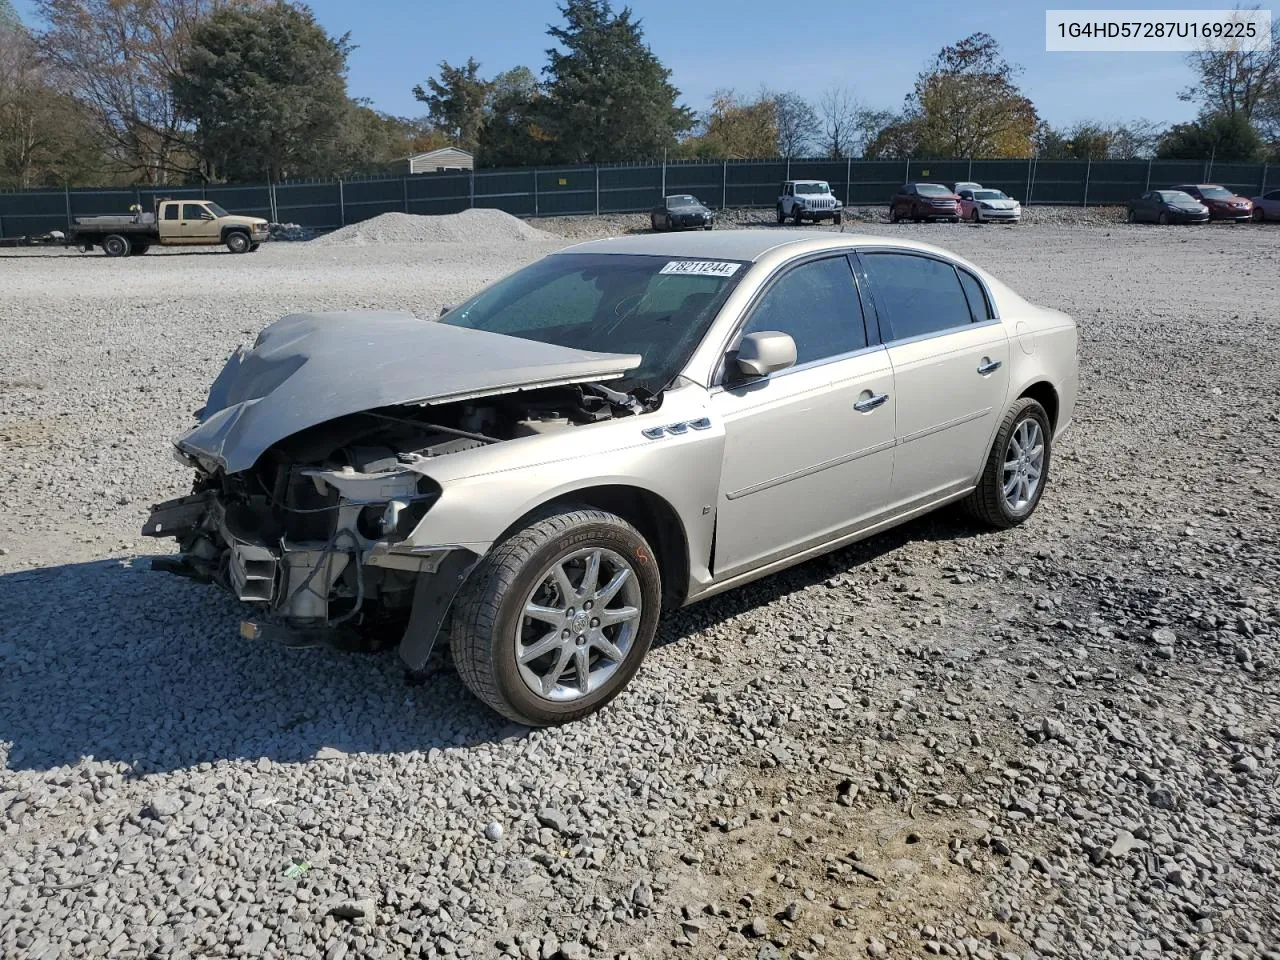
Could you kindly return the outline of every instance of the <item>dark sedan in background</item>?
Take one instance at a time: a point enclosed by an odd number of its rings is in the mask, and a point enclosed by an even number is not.
[[[1221,185],[1213,184],[1183,184],[1175,186],[1171,189],[1186,193],[1207,207],[1211,219],[1237,222],[1251,220],[1253,205],[1249,199],[1235,194]]]
[[[1152,190],[1129,202],[1127,206],[1127,218],[1129,223],[1150,222],[1163,224],[1180,223],[1207,223],[1210,219],[1210,209],[1187,193],[1180,190]]]
[[[689,228],[713,229],[714,212],[692,195],[672,195],[667,197],[651,211],[651,225],[653,230],[675,230]]]
[[[934,183],[907,183],[901,187],[891,201],[891,220],[896,223],[904,219],[916,221],[942,219],[958,222],[960,197],[945,186]]]

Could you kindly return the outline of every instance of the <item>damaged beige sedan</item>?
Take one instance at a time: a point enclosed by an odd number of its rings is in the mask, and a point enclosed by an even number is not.
[[[653,638],[659,615],[959,500],[990,527],[1011,527],[1030,517],[1046,488],[1054,443],[1070,421],[1076,393],[1076,329],[1069,316],[1029,303],[974,265],[928,245],[854,235],[730,231],[595,241],[559,251],[496,283],[433,322],[394,312],[286,316],[232,356],[176,450],[196,473],[193,493],[154,507],[143,533],[176,538],[180,553],[157,560],[159,568],[219,585],[257,609],[241,632],[291,643],[396,643],[408,668],[421,670],[440,634],[447,634],[459,675],[481,700],[508,717],[535,726],[586,716],[615,697],[635,674]]]

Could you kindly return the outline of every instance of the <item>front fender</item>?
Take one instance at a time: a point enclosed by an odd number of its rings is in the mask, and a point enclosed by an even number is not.
[[[502,463],[502,443],[488,449],[487,469],[465,475],[448,475],[460,468],[463,454],[415,464],[413,468],[439,482],[442,494],[399,549],[447,544],[458,545],[483,556],[519,520],[547,502],[603,486],[631,487],[652,494],[669,503],[681,521],[688,542],[690,574],[696,576],[708,568],[724,447],[724,425],[714,421],[706,428],[646,440],[640,430],[673,421],[671,410],[608,424],[610,434],[622,432],[630,442],[626,447],[605,443],[584,453],[526,463],[514,455],[519,442],[532,458],[534,445],[512,440],[512,456]],[[598,428],[568,428],[564,433],[570,437],[580,430],[585,442]]]

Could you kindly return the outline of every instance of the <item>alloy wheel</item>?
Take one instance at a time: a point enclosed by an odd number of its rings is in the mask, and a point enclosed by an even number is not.
[[[643,611],[641,586],[633,568],[623,556],[607,548],[591,547],[570,553],[550,563],[525,601],[517,630],[516,659],[521,679],[534,694],[550,700],[569,701],[580,699],[598,689],[621,666],[636,637]]]
[[[1002,491],[1005,502],[1009,509],[1015,513],[1026,511],[1031,505],[1040,486],[1044,471],[1045,451],[1044,437],[1040,425],[1035,419],[1028,417],[1020,422],[1011,434],[1004,458]]]

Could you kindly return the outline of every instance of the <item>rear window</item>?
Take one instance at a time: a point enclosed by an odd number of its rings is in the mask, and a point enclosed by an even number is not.
[[[902,340],[936,333],[970,324],[974,319],[969,300],[956,269],[949,263],[926,256],[894,253],[870,253],[860,255],[878,305],[882,308],[879,313],[881,325],[889,328],[888,340]]]

